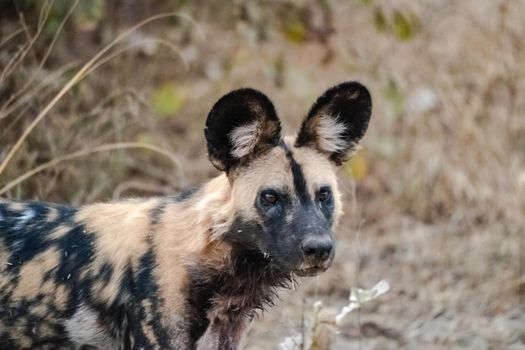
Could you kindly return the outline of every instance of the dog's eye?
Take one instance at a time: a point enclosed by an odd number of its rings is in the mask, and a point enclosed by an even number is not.
[[[319,192],[318,196],[318,200],[322,202],[324,202],[330,199],[331,195],[330,191],[327,189],[323,189]]]
[[[268,192],[266,192],[262,194],[262,197],[266,203],[271,204],[276,204],[278,200],[278,198],[277,194]]]

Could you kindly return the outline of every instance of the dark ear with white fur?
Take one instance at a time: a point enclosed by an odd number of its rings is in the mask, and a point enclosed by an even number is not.
[[[367,89],[358,82],[345,82],[326,91],[314,104],[303,122],[295,143],[296,147],[311,147],[328,156],[331,161],[338,165],[344,162],[355,148],[358,142],[366,132],[371,114],[371,97]]]
[[[272,103],[266,95],[254,89],[245,88],[230,92],[217,101],[208,115],[205,130],[209,158],[211,162],[217,169],[228,172],[233,167],[244,164],[278,144],[281,137],[281,126],[274,107]]]

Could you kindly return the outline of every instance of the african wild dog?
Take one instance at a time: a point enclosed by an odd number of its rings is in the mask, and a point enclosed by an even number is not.
[[[238,347],[246,321],[258,310],[271,303],[277,287],[287,286],[291,275],[314,276],[330,267],[334,255],[333,231],[342,210],[334,169],[344,161],[366,131],[371,112],[371,98],[366,88],[356,82],[346,82],[326,91],[311,108],[296,137],[281,137],[281,126],[273,105],[265,95],[253,89],[241,89],[225,95],[214,106],[208,116],[205,133],[210,161],[223,173],[198,189],[173,197],[128,200],[112,203],[87,205],[79,208],[36,202],[0,201],[0,349],[234,349]]]

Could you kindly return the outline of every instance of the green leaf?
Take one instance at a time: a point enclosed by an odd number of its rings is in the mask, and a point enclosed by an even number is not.
[[[304,25],[301,21],[297,20],[293,20],[286,23],[284,32],[285,32],[286,37],[291,41],[297,43],[301,43],[305,41],[306,39],[306,29]]]
[[[388,27],[387,20],[381,8],[377,7],[374,11],[374,22],[375,26],[378,31],[382,32],[386,31],[387,27]]]
[[[415,21],[412,21],[410,18],[398,11],[395,11],[393,16],[394,34],[401,40],[407,40],[411,39],[414,33],[415,29]]]
[[[103,19],[104,13],[104,0],[92,0],[90,1],[81,1],[77,10],[78,15],[77,15],[80,20],[98,22]]]
[[[398,114],[402,112],[404,108],[404,95],[401,90],[393,80],[389,80],[388,84],[384,91],[385,100],[389,103],[391,107],[395,114]]]
[[[151,106],[154,112],[161,117],[167,117],[177,113],[183,107],[184,99],[181,93],[174,83],[167,83],[158,87],[154,91],[151,97]]]
[[[358,152],[347,162],[343,166],[344,171],[353,179],[358,182],[364,179],[368,173],[368,162],[363,152]]]

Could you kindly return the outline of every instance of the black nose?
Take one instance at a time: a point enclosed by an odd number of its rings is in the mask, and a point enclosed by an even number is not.
[[[326,260],[329,256],[333,248],[333,244],[331,238],[327,237],[315,237],[313,238],[309,238],[305,239],[301,245],[305,257],[310,258],[321,260]]]

